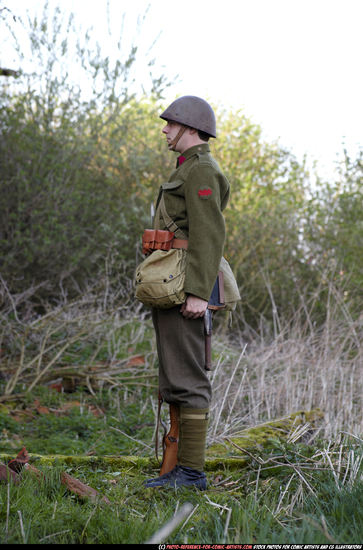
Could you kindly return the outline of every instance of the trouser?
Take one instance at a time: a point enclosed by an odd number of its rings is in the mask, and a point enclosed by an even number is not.
[[[205,458],[205,451],[209,409],[212,393],[210,381],[204,367],[205,363],[205,352],[204,323],[202,318],[192,320],[184,318],[180,312],[180,306],[166,310],[153,309],[152,316],[155,329],[159,363],[159,389],[162,399],[178,408],[179,435],[178,452],[178,464],[198,470],[203,470]]]
[[[165,310],[159,309],[153,309],[152,316],[155,329],[159,364],[159,390],[164,401],[188,408],[201,409],[209,408],[212,394],[211,385],[206,371],[204,367],[205,363],[204,324],[203,318],[193,319],[186,319],[180,312],[180,306]]]

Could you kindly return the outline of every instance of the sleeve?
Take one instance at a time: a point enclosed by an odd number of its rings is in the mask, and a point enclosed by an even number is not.
[[[197,165],[189,175],[185,190],[185,197],[188,222],[188,228],[189,236],[186,266],[185,290],[186,294],[192,294],[205,300],[209,300],[218,272],[224,246],[225,236],[225,223],[221,208],[221,176],[211,165]]]

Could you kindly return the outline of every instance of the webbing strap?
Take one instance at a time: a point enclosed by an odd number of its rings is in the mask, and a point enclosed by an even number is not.
[[[174,233],[178,239],[186,239],[186,237],[182,230],[181,230],[169,215],[166,210],[165,202],[164,197],[164,192],[163,192],[160,199],[160,208],[163,219],[165,224],[169,231],[175,232]]]
[[[190,413],[180,412],[180,418],[183,419],[188,419],[203,420],[207,420],[209,417],[209,412],[201,413],[200,414],[194,413]]]

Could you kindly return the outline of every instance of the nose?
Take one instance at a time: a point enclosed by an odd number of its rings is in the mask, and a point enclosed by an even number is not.
[[[168,129],[169,124],[167,124],[163,127],[162,131],[165,135],[166,133],[167,135]]]

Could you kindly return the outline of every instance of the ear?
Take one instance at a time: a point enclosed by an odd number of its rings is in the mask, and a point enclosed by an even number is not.
[[[198,131],[194,128],[190,127],[188,128],[189,130],[189,134],[192,135],[196,134],[197,132]]]

